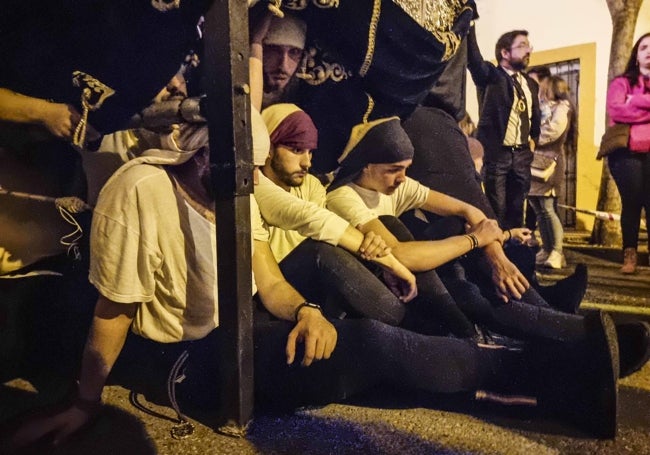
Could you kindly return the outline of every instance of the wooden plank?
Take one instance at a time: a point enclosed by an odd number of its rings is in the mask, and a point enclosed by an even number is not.
[[[220,365],[221,377],[222,432],[242,436],[252,415],[253,407],[253,343],[251,285],[250,194],[252,190],[252,163],[248,61],[249,52],[247,3],[240,0],[215,0],[206,14],[204,59],[201,64],[204,68],[204,85],[207,95],[206,111],[209,126],[212,172],[216,197],[219,304],[221,351]]]

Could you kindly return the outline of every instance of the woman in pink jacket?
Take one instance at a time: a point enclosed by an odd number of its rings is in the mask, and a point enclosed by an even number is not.
[[[624,262],[620,272],[627,274],[635,273],[637,264],[637,249],[641,209],[645,207],[646,217],[646,225],[650,225],[650,53],[650,33],[646,33],[638,39],[634,46],[624,73],[611,81],[607,96],[607,111],[611,123],[627,123],[631,125],[628,148],[616,151],[609,155],[607,159],[609,168],[621,195],[622,207],[621,223],[624,254]]]

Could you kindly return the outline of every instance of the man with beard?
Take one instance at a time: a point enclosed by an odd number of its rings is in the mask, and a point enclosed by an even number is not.
[[[528,39],[528,32],[524,30],[513,30],[502,35],[498,40],[495,47],[495,55],[498,66],[484,60],[477,43],[474,26],[468,36],[468,67],[479,93],[480,118],[476,136],[485,148],[485,188],[487,196],[503,229],[523,226],[523,210],[524,202],[530,186],[530,166],[536,141],[540,132],[540,112],[538,98],[538,84],[523,72],[528,65],[532,48]]]
[[[333,317],[367,317],[422,333],[444,335],[451,334],[460,338],[478,338],[474,326],[461,312],[434,272],[417,277],[418,296],[415,296],[416,277],[390,253],[368,258],[364,250],[358,252],[359,242],[351,239],[366,237],[366,244],[376,235],[368,230],[364,235],[342,218],[325,208],[326,192],[319,180],[308,172],[311,166],[312,151],[318,142],[317,132],[310,117],[294,104],[278,103],[263,110],[262,116],[270,134],[271,147],[255,187],[255,196],[263,219],[269,227],[270,236],[269,243],[274,256],[287,280],[308,299],[323,302],[324,313]],[[373,274],[381,269],[389,273],[382,273],[387,286]],[[354,256],[371,261],[368,268]]]
[[[283,18],[273,17],[268,26],[268,30],[262,39],[263,49],[263,74],[264,84],[263,107],[283,101],[288,100],[298,81],[294,76],[303,57],[305,44],[306,26],[303,21],[287,14]],[[255,41],[260,32],[256,29],[253,33],[253,41]]]

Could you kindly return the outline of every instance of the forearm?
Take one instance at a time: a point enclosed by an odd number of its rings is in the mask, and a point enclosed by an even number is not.
[[[279,319],[295,322],[295,313],[299,306],[307,300],[294,288],[286,281],[282,281],[276,283],[265,292],[261,299],[264,306],[271,314]]]
[[[472,26],[467,37],[468,63],[468,69],[472,78],[476,86],[482,87],[486,85],[489,77],[490,67],[492,65],[484,60],[477,42],[475,27]]]
[[[339,240],[338,246],[343,248],[355,255],[357,254],[365,236],[358,230],[349,225],[348,226],[343,233]]]
[[[280,319],[291,321],[295,321],[295,313],[299,306],[306,300],[284,277],[275,259],[268,243],[263,241],[255,240],[252,261],[252,266],[259,297],[263,305],[271,314]]]
[[[502,245],[497,242],[492,242],[484,247],[483,249],[487,258],[492,262],[493,261],[499,260],[506,257]]]
[[[381,257],[377,257],[372,260],[372,262],[376,263],[385,269],[391,272],[398,277],[402,278],[410,275],[410,271],[408,267],[402,264],[392,253]]]
[[[470,204],[440,192],[430,190],[429,196],[425,204],[422,208],[433,213],[443,216],[458,216],[464,218],[472,227],[486,218],[485,214],[479,209]]]
[[[491,268],[498,267],[506,261],[510,262],[505,253],[503,249],[502,245],[497,242],[493,242],[483,247],[484,256]]]
[[[630,123],[646,123],[650,122],[650,94],[634,94],[630,96],[629,101],[630,109],[630,113],[636,117],[636,120],[631,121]]]
[[[249,62],[249,74],[251,95],[250,95],[252,107],[261,112],[263,94],[263,71],[262,62],[263,52],[261,43],[252,43],[251,46]]]
[[[101,398],[101,394],[107,378],[115,363],[121,351],[137,308],[137,304],[118,304],[100,296],[97,304],[93,321],[83,355],[79,385],[79,397],[85,400],[97,401]]]
[[[464,235],[460,236],[453,236],[443,240],[429,241],[418,241],[404,242],[392,247],[393,254],[400,263],[413,272],[418,272],[432,270],[448,262],[465,254],[475,247],[468,236]]]
[[[42,99],[26,96],[12,91],[5,88],[0,88],[0,120],[19,123],[34,124],[40,124],[43,120],[43,113],[49,108],[52,103]]]

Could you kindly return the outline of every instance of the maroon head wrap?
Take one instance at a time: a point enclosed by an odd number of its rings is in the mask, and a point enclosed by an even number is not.
[[[299,149],[307,149],[312,150],[317,148],[318,140],[317,130],[311,118],[303,111],[298,108],[294,105],[280,104],[271,106],[263,111],[262,115],[270,132],[270,141],[274,146],[281,145],[292,148]]]

